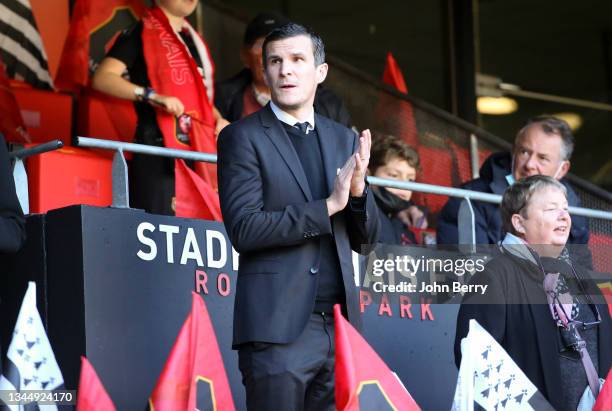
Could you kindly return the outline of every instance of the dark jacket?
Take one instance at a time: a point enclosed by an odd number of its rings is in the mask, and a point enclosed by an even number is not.
[[[228,121],[233,122],[240,119],[243,109],[243,96],[244,90],[252,83],[252,75],[249,69],[245,68],[233,77],[229,79],[219,82],[215,86],[215,95],[214,99],[215,105],[223,117]],[[314,106],[315,112],[319,114],[335,121],[349,128],[353,125],[348,111],[342,100],[333,91],[319,84],[315,97]]]
[[[512,159],[511,154],[507,152],[493,154],[485,161],[480,170],[480,177],[465,183],[460,187],[469,190],[502,195],[508,186],[506,176],[511,173]],[[475,217],[476,244],[498,244],[503,238],[504,232],[499,209],[499,205],[480,201],[472,201]],[[437,244],[458,244],[458,228],[457,216],[462,199],[451,197],[438,216],[437,225]],[[581,216],[572,215],[572,225],[568,243],[586,245],[589,240],[588,218]],[[590,268],[592,267],[592,258],[587,246],[583,247],[569,247],[573,259],[579,265]],[[579,207],[581,203],[579,197],[563,178],[561,181],[567,189],[567,196],[569,205]]]
[[[329,218],[325,199],[314,200],[306,175],[296,152],[284,128],[268,106],[224,128],[218,139],[218,172],[220,203],[227,233],[240,256],[234,311],[233,347],[247,342],[288,343],[294,341],[303,331],[314,308],[319,278],[318,274],[322,243],[320,237],[333,233],[333,243],[338,256],[349,320],[358,327],[360,319],[358,294],[354,283],[351,250],[360,252],[363,245],[377,243],[379,228],[376,206],[370,189],[362,209],[356,210],[349,207]],[[332,191],[337,172],[355,150],[358,142],[356,134],[351,130],[315,113],[315,122],[328,191]]]
[[[564,409],[562,402],[563,397],[559,391],[562,386],[559,353],[561,348],[557,327],[553,320],[542,285],[544,274],[535,264],[512,255],[504,253],[490,261],[482,272],[478,273],[471,279],[470,284],[488,284],[487,292],[483,295],[477,293],[465,295],[458,314],[455,342],[455,360],[458,367],[461,360],[461,340],[469,333],[469,319],[474,319],[494,337],[555,409]],[[597,305],[602,320],[598,327],[599,374],[603,379],[612,365],[612,322],[608,308],[597,286],[591,281],[582,282]],[[582,278],[588,279],[586,272],[578,271]]]
[[[9,161],[7,147],[3,136],[0,133],[0,253],[13,253],[18,251],[25,241],[25,219],[17,197],[14,180]]]
[[[377,205],[378,216],[380,225],[380,229],[379,242],[388,245],[403,245],[416,244],[416,238],[413,232],[409,230],[403,222],[398,218],[385,213],[378,202],[378,198],[374,195]]]

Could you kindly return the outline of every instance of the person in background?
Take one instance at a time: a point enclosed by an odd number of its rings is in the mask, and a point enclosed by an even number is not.
[[[469,181],[460,187],[465,189],[501,195],[508,186],[523,178],[535,175],[546,175],[561,181],[566,188],[569,205],[579,207],[581,203],[579,198],[564,178],[570,168],[570,160],[574,147],[574,139],[570,128],[566,122],[553,116],[541,115],[528,120],[527,124],[517,133],[512,152],[493,153],[482,165],[479,178]],[[475,217],[476,244],[497,244],[505,237],[498,204],[472,201]],[[437,225],[437,244],[458,244],[458,213],[462,198],[450,198],[438,216]],[[576,263],[588,268],[592,268],[592,258],[587,246],[589,239],[589,227],[587,218],[582,216],[573,216],[573,223],[568,242],[573,245],[578,244],[585,246],[569,248]]]
[[[605,377],[612,365],[612,322],[608,308],[597,285],[589,276],[589,271],[574,265],[566,248],[573,221],[568,212],[567,188],[556,179],[548,176],[536,175],[519,180],[505,190],[501,206],[501,218],[506,234],[500,246],[501,253],[486,264],[483,270],[472,277],[470,284],[487,285],[486,292],[467,293],[463,298],[458,315],[455,343],[455,359],[458,367],[461,361],[461,340],[469,333],[469,320],[474,319],[495,338],[554,408],[559,411],[575,411],[585,390],[591,390],[594,398],[598,395],[600,383],[597,375]]]
[[[206,45],[186,19],[196,8],[199,0],[156,0],[154,6],[147,11],[140,22],[121,33],[112,47],[97,69],[92,79],[92,88],[113,96],[134,101],[138,122],[135,134],[135,143],[174,148],[191,148],[203,151],[215,150],[215,137],[227,123],[213,105],[214,88],[213,63]],[[173,215],[174,181],[174,160],[162,157],[134,154],[131,167],[131,206],[141,208],[150,213]],[[202,133],[195,134],[196,127]],[[127,70],[128,78],[122,77]]]
[[[0,132],[0,253],[17,253],[25,242],[25,218],[17,197],[14,179],[11,170],[6,143],[2,134]]]
[[[426,213],[411,202],[412,191],[373,185],[372,189],[379,212],[379,218],[381,226],[380,241],[385,244],[399,244],[404,245],[416,243],[416,238],[410,227],[422,229],[427,227]],[[418,153],[404,141],[392,135],[374,134],[369,169],[371,176],[402,181],[415,181],[420,165]]]
[[[262,45],[266,36],[273,30],[280,27],[289,22],[284,16],[270,12],[259,13],[248,25],[244,33],[243,44],[239,54],[244,67],[240,72],[228,79],[216,84],[215,103],[223,117],[229,121],[233,122],[261,109],[270,101],[270,90],[264,78],[262,60]],[[325,116],[350,128],[352,124],[349,113],[343,102],[334,92],[322,85],[319,85],[315,96],[314,107],[316,113]]]

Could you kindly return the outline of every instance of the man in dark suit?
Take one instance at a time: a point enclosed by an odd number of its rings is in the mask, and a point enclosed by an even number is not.
[[[264,73],[272,95],[271,103],[259,111],[225,128],[219,138],[219,190],[225,226],[234,247],[241,254],[234,310],[233,347],[239,350],[239,364],[245,383],[248,409],[317,410],[334,409],[334,327],[332,310],[333,304],[341,304],[350,321],[358,325],[360,313],[352,267],[351,250],[362,252],[377,241],[378,223],[375,204],[365,182],[371,142],[369,130],[362,132],[359,138],[348,128],[314,113],[313,102],[317,85],[324,81],[327,73],[322,39],[302,26],[291,23],[269,33],[263,45]]]

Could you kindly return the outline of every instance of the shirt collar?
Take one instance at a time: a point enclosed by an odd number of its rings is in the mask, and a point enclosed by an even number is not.
[[[307,122],[308,126],[307,133],[313,130],[315,125],[314,116],[314,109],[312,109],[309,115],[304,119],[302,121],[293,116],[279,108],[273,101],[270,101],[270,106],[274,114],[277,118],[280,121],[291,126],[295,126],[296,123],[301,122]]]

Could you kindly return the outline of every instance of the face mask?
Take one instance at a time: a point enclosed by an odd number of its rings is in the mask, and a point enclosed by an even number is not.
[[[406,201],[395,195],[383,187],[375,186],[371,188],[379,206],[385,214],[395,214],[405,209],[409,208],[413,204],[409,201]]]

